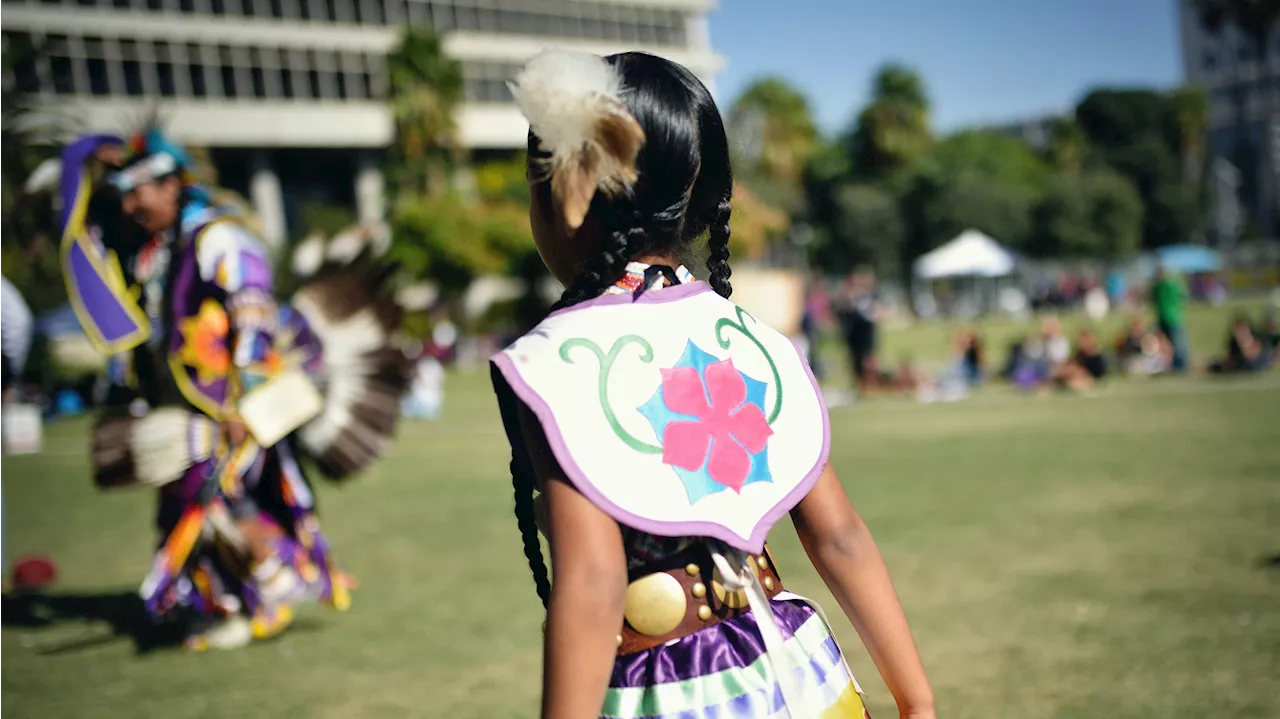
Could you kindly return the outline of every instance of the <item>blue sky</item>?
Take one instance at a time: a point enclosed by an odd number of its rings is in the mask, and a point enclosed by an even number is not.
[[[718,99],[727,104],[755,77],[774,73],[792,82],[806,92],[820,125],[827,131],[842,129],[866,99],[873,69],[889,59],[905,62],[923,75],[932,102],[934,125],[944,131],[975,125],[1021,119],[1071,108],[1091,85],[1171,87],[1182,79],[1175,0],[795,0],[722,0],[709,19],[713,46],[728,62],[716,79]]]

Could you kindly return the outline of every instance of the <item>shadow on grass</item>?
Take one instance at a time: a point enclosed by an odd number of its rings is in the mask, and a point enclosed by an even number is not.
[[[39,592],[17,593],[3,597],[2,623],[4,627],[44,628],[73,623],[85,625],[85,634],[42,649],[40,654],[53,655],[73,652],[125,639],[132,640],[137,653],[144,654],[155,650],[179,647],[184,639],[179,623],[157,623],[145,612],[142,601],[135,591],[123,591],[116,593],[88,594],[59,594]],[[102,631],[100,624],[105,624],[108,631]]]
[[[1280,570],[1280,553],[1277,553],[1262,557],[1259,561],[1259,566],[1263,568],[1278,570]]]

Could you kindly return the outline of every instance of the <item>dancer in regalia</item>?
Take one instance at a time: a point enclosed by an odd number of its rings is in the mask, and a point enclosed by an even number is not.
[[[865,717],[862,695],[820,609],[787,589],[764,539],[774,523],[789,511],[811,560],[861,635],[905,717],[934,717],[932,695],[908,626],[880,554],[828,461],[830,431],[823,401],[807,364],[791,342],[730,302],[728,255],[732,181],[725,129],[709,92],[686,68],[652,56],[632,52],[606,58],[552,49],[529,62],[511,88],[530,125],[528,169],[532,192],[531,221],[538,249],[549,270],[568,287],[547,319],[493,358],[494,382],[511,446],[516,512],[539,594],[546,606],[542,716],[546,717]],[[704,236],[708,255],[706,282],[694,279],[681,261]],[[547,535],[555,576],[551,582],[539,548],[538,527]]]
[[[274,299],[272,271],[264,248],[232,211],[213,203],[208,192],[191,181],[188,155],[154,126],[124,142],[112,136],[89,136],[67,147],[62,156],[60,220],[68,295],[88,336],[109,358],[109,405],[93,430],[95,482],[101,487],[158,486],[157,526],[161,543],[140,591],[147,611],[156,618],[183,621],[189,648],[234,647],[285,629],[298,603],[316,600],[344,610],[351,579],[338,568],[318,521],[311,487],[299,463],[304,457],[329,476],[342,479],[373,461],[389,441],[410,369],[406,359],[392,344],[401,313],[383,288],[387,269],[366,255],[342,266],[326,265],[283,306]]]

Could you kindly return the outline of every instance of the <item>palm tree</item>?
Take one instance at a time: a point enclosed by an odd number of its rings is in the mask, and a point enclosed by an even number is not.
[[[770,181],[793,184],[799,180],[804,164],[811,155],[818,138],[818,131],[807,100],[804,95],[784,80],[776,77],[766,77],[753,82],[736,100],[729,113],[729,125],[741,144],[743,153],[753,172]]]
[[[879,70],[873,82],[872,102],[859,114],[853,134],[851,152],[857,173],[874,178],[884,177],[907,165],[927,152],[932,143],[932,136],[929,124],[929,109],[922,79],[916,72],[904,66],[889,63]]]
[[[63,117],[42,107],[24,80],[29,79],[40,50],[24,39],[6,39],[3,55],[3,95],[0,99],[0,174],[2,178],[2,198],[0,202],[0,249],[5,277],[17,288],[33,311],[38,314],[56,307],[65,301],[57,248],[54,191],[43,190],[35,194],[26,192],[26,181],[43,160],[56,156],[58,133],[67,127]]]
[[[397,132],[396,150],[405,182],[402,192],[439,194],[445,190],[448,164],[462,151],[457,140],[455,112],[464,99],[464,85],[461,64],[446,55],[438,37],[428,29],[409,27],[387,60],[390,85],[390,99]]]
[[[1183,180],[1192,192],[1199,183],[1204,164],[1203,160],[1208,129],[1208,100],[1202,89],[1192,86],[1176,89],[1170,98],[1178,130],[1180,151],[1183,168]]]
[[[1083,167],[1087,148],[1087,143],[1084,133],[1073,117],[1063,117],[1054,120],[1051,128],[1048,152],[1048,159],[1055,168],[1068,172],[1078,172]]]

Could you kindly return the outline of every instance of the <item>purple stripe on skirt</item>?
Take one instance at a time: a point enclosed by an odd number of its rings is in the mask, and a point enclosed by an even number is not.
[[[755,662],[764,652],[765,648],[753,614],[749,612],[686,636],[673,643],[616,659],[610,683],[611,688],[643,687],[680,681],[715,673],[728,669],[745,667]],[[784,639],[789,639],[815,612],[801,601],[776,600],[770,603]]]

